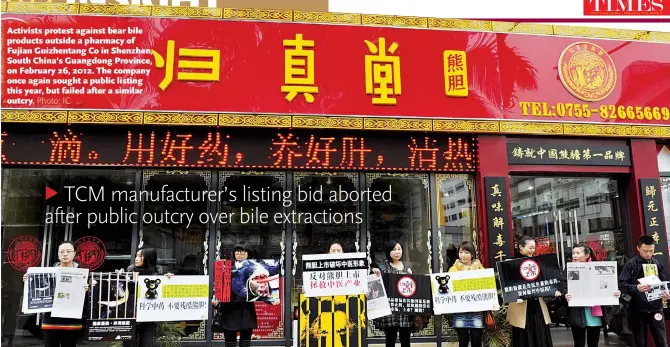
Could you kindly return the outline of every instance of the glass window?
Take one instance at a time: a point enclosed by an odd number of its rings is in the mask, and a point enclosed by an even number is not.
[[[298,304],[299,288],[302,284],[301,256],[307,254],[320,254],[327,253],[329,245],[336,241],[342,243],[345,252],[355,252],[359,250],[358,243],[360,233],[359,228],[360,224],[352,216],[360,211],[359,203],[350,199],[339,202],[331,202],[329,196],[334,192],[347,192],[359,191],[358,173],[329,173],[307,172],[295,172],[294,177],[294,199],[306,194],[313,196],[317,194],[317,199],[322,201],[302,201],[295,200],[295,212],[312,214],[324,212],[332,216],[337,215],[344,216],[343,220],[335,220],[320,222],[294,224],[294,245],[295,249],[294,262],[294,280],[293,291],[294,303]],[[323,195],[320,200],[318,194]]]
[[[226,260],[233,259],[232,253],[236,244],[244,244],[252,249],[254,254],[248,255],[253,258],[279,260],[284,265],[285,247],[285,224],[271,221],[267,223],[255,222],[241,219],[241,212],[258,214],[265,213],[271,218],[276,213],[284,211],[282,201],[277,199],[263,199],[255,203],[243,198],[242,194],[248,192],[258,192],[265,191],[274,196],[281,196],[285,190],[286,176],[285,172],[219,172],[219,191],[235,191],[236,199],[232,202],[229,195],[224,195],[219,207],[219,214],[224,213],[233,217],[225,223],[219,222],[217,228],[217,249],[216,260]],[[286,306],[283,302],[279,305],[271,305],[266,303],[256,302],[256,308],[258,323],[258,328],[253,331],[253,339],[278,339],[284,337],[283,311]],[[214,340],[220,340],[224,338],[222,333],[214,333]],[[280,295],[283,301],[284,283],[280,287]]]
[[[476,212],[474,204],[475,199],[473,186],[474,182],[473,178],[466,175],[436,174],[436,190],[438,195],[436,198],[436,206],[438,226],[439,229],[438,238],[440,272],[444,272],[448,271],[458,257],[458,246],[464,241],[469,241],[474,242],[477,248],[476,240],[474,235],[476,220]],[[450,193],[448,187],[461,186],[465,187],[459,191]]]
[[[147,244],[157,248],[159,266],[163,273],[171,272],[177,275],[207,275],[208,225],[200,223],[197,217],[199,214],[208,212],[208,199],[202,199],[198,201],[180,202],[161,199],[157,201],[146,201],[142,203],[143,221],[140,231],[140,247]],[[150,192],[154,196],[160,196],[167,192],[173,194],[186,191],[193,192],[209,191],[211,187],[211,171],[179,171],[145,170],[143,176],[143,190]],[[189,321],[185,322],[163,322],[158,325],[158,339],[165,338],[189,339],[204,340],[206,321]],[[182,217],[184,213],[195,216],[190,222]],[[152,220],[147,220],[147,215],[152,215]],[[168,221],[165,216],[171,216]]]
[[[370,201],[368,205],[368,246],[370,250],[370,256],[372,260],[381,260],[386,259],[384,247],[391,238],[399,241],[403,248],[403,261],[408,263],[412,269],[414,274],[428,274],[432,272],[431,264],[432,258],[428,195],[429,181],[427,174],[388,174],[366,173],[367,190],[376,191],[387,191],[391,188],[391,198],[389,202],[382,201],[378,202]],[[426,336],[434,335],[434,325],[432,317],[427,327],[418,334]],[[371,321],[369,333],[370,336],[383,336],[383,332],[376,330]]]
[[[620,214],[621,204],[616,180],[608,178],[590,177],[542,177],[512,176],[510,190],[515,234],[532,236],[536,239],[538,254],[554,253],[558,247],[559,263],[563,264],[571,259],[571,247],[578,242],[587,242],[596,251],[598,260],[615,260],[617,256],[625,256],[624,245],[625,241]]]

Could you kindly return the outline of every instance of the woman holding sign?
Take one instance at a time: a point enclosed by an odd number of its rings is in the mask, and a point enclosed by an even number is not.
[[[401,347],[410,347],[410,341],[411,331],[414,324],[413,316],[411,316],[394,313],[394,314],[374,320],[376,327],[385,331],[385,343],[387,347],[394,347],[399,333],[400,339]],[[380,262],[373,267],[373,272],[379,276],[383,273],[396,274],[412,274],[411,268],[401,260],[403,253],[403,249],[399,242],[395,240],[391,240],[386,244],[385,251],[386,259]]]
[[[41,327],[44,337],[45,347],[75,347],[81,330],[83,329],[83,323],[84,319],[62,318],[52,317],[50,311],[44,314]],[[58,247],[58,257],[59,261],[53,267],[73,267],[78,268],[79,264],[74,261],[76,254],[74,243],[67,241],[63,241]],[[25,274],[23,278],[24,282],[28,280],[28,274]],[[89,287],[87,283],[84,290],[88,291]],[[85,305],[88,300],[84,300]],[[82,312],[86,312],[85,307]]]
[[[473,312],[471,313],[454,313],[452,327],[457,331],[459,347],[468,347],[471,341],[471,347],[482,347],[482,338],[485,326],[483,313],[479,312]],[[472,242],[466,241],[460,245],[458,252],[459,259],[455,263],[448,271],[452,272],[485,269],[476,256],[476,251]]]
[[[145,246],[137,250],[134,265],[130,265],[127,269],[127,272],[133,273],[136,278],[137,275],[142,276],[148,276],[161,275],[158,266],[158,257],[156,248],[148,246]],[[130,347],[134,346],[141,347],[149,347],[153,346],[158,326],[156,322],[140,322],[136,324],[135,341],[123,341],[123,347]],[[170,279],[173,275],[171,272],[165,275]],[[117,271],[123,274],[123,269]]]
[[[553,344],[548,324],[552,324],[547,306],[545,302],[542,298],[534,298],[526,300],[519,299],[516,303],[510,303],[508,309],[507,320],[513,326],[512,345],[516,347],[552,347]],[[536,245],[534,239],[525,234],[516,241],[516,257],[531,257],[535,254]],[[556,292],[556,296],[560,296],[561,292]]]
[[[607,322],[606,311],[600,306],[592,307],[568,307],[568,323],[571,328],[575,347],[584,347],[586,344],[589,347],[598,347],[601,327],[605,327]],[[591,248],[583,244],[578,244],[573,247],[572,252],[573,262],[588,262],[593,261],[594,252]],[[571,293],[565,293],[565,299],[569,302],[571,298]],[[622,293],[616,289],[614,296],[619,297]]]

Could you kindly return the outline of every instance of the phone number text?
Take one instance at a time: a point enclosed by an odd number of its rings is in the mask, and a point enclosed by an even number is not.
[[[604,105],[597,107],[587,104],[563,103],[550,104],[546,102],[521,102],[519,103],[523,116],[542,117],[583,118],[589,118],[592,116],[599,116],[603,119],[608,119],[661,121],[670,122],[670,109],[667,107],[658,107],[626,106]]]

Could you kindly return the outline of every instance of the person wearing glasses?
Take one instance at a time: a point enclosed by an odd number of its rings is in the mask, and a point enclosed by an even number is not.
[[[223,332],[225,341],[225,347],[235,347],[237,344],[238,334],[239,332],[239,347],[250,347],[253,330],[257,328],[257,319],[255,307],[253,302],[221,302],[214,298],[211,302],[219,312],[221,319],[219,326],[220,331],[214,332]],[[243,262],[249,258],[250,249],[243,245],[237,245],[233,250],[235,262],[233,266],[242,266]]]
[[[64,318],[52,317],[50,311],[44,314],[41,327],[44,337],[45,347],[76,347],[79,334],[83,328],[84,319],[83,313],[87,311],[83,309],[82,315],[81,319]],[[64,241],[59,244],[58,249],[58,257],[59,261],[53,267],[71,267],[78,268],[79,264],[73,261],[76,255],[75,247],[73,243],[69,241]],[[28,280],[28,273],[23,276],[24,282]],[[89,288],[88,284],[84,285],[87,292]],[[85,304],[88,301],[84,300]]]

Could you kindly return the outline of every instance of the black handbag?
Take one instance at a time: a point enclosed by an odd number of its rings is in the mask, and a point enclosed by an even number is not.
[[[215,310],[212,322],[212,331],[217,333],[221,333],[224,332],[223,323],[223,318],[224,320],[223,314],[220,309],[220,304],[215,307],[214,312]]]

